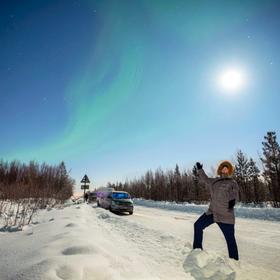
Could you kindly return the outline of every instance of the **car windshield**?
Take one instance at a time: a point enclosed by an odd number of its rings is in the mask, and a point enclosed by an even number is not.
[[[112,193],[112,198],[117,199],[129,199],[130,197],[131,196],[127,193],[120,193],[122,192],[119,193],[115,192],[117,193]]]

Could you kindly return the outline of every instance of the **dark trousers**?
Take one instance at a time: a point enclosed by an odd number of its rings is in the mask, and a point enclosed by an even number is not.
[[[208,215],[204,214],[198,218],[194,225],[194,236],[193,249],[194,249],[198,248],[203,249],[202,245],[203,237],[203,230],[207,227],[214,223],[213,215]],[[238,250],[234,234],[234,224],[218,223],[217,223],[223,233],[226,240],[227,245],[228,249],[229,257],[238,260],[239,258],[238,254]]]

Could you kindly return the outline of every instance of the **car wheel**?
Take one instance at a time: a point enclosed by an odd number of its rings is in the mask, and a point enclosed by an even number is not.
[[[129,212],[129,215],[132,215],[133,214],[133,210],[132,212]]]

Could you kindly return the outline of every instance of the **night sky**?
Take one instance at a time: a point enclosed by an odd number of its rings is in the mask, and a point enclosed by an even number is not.
[[[192,168],[196,161],[202,161],[207,171],[223,159],[231,159],[239,148],[257,160],[262,147],[261,143],[267,131],[274,130],[280,138],[280,1],[186,1],[127,0],[73,1],[68,0],[54,1],[24,1],[2,0],[0,8],[0,122],[1,126],[0,157],[5,160],[17,159],[26,162],[33,160],[55,164],[64,160],[73,177],[79,181],[86,172],[96,186],[104,185],[109,181],[123,181],[141,175],[148,169],[173,168],[177,162],[183,168]],[[219,77],[228,69],[237,69],[242,74],[243,84],[236,90],[230,91],[219,84]]]

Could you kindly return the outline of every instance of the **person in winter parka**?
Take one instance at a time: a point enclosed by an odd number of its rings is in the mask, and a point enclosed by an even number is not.
[[[218,166],[217,173],[221,177],[209,178],[203,170],[203,165],[198,162],[196,164],[197,173],[199,181],[205,183],[210,192],[210,203],[208,211],[198,218],[194,225],[194,236],[193,249],[199,248],[203,249],[202,245],[203,237],[203,230],[207,227],[214,223],[217,223],[225,237],[228,249],[229,257],[239,261],[238,249],[235,238],[234,229],[235,220],[234,209],[235,204],[239,198],[239,188],[237,182],[231,177],[234,169],[232,164],[228,161],[224,161]]]

